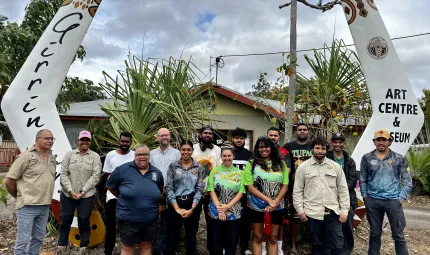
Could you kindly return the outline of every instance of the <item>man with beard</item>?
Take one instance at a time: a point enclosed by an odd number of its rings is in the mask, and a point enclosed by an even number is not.
[[[290,179],[287,195],[289,202],[289,213],[290,217],[289,222],[289,229],[291,246],[290,249],[290,254],[297,254],[296,243],[296,239],[298,231],[298,215],[293,206],[293,197],[292,195],[294,184],[295,173],[298,166],[302,163],[308,159],[312,157],[312,149],[310,144],[308,140],[309,138],[309,128],[307,124],[303,123],[298,123],[296,126],[296,140],[286,144],[282,147],[289,152],[289,166],[290,170],[289,181]]]
[[[159,169],[162,173],[164,180],[167,180],[167,172],[169,165],[173,162],[177,161],[181,158],[180,151],[170,146],[171,138],[170,131],[166,128],[159,128],[157,135],[157,140],[160,145],[158,148],[151,150],[150,155],[150,164],[154,166]],[[167,244],[167,220],[166,216],[167,214],[165,196],[166,198],[165,189],[162,195],[162,205],[163,209],[160,213],[159,225],[158,236],[158,246],[157,245],[157,240],[155,237],[152,246],[153,254],[163,254]],[[157,246],[158,248],[158,253],[156,253]]]
[[[367,217],[370,227],[369,249],[367,254],[380,254],[382,228],[385,214],[386,213],[391,227],[392,237],[395,242],[396,255],[404,255],[408,254],[408,250],[407,245],[403,231],[406,225],[402,204],[406,201],[409,194],[412,188],[412,181],[410,171],[405,157],[393,151],[389,147],[392,142],[392,138],[387,130],[377,130],[374,134],[374,142],[376,149],[366,154],[362,157],[360,169],[360,190],[365,204]]]
[[[120,135],[119,144],[119,148],[108,153],[105,159],[103,170],[103,172],[110,174],[118,167],[126,163],[134,161],[135,157],[135,151],[130,151],[130,147],[132,143],[132,133],[124,131]],[[115,246],[116,240],[116,215],[117,199],[108,189],[106,196],[106,206],[105,210],[106,222],[105,255],[111,255]]]
[[[208,176],[210,171],[215,167],[221,164],[221,149],[217,145],[213,144],[213,139],[214,131],[211,126],[205,126],[200,129],[199,139],[199,143],[193,145],[194,150],[192,155],[193,159],[197,161],[205,168],[206,172],[206,176]]]
[[[348,255],[352,253],[354,246],[354,238],[353,219],[355,214],[354,212],[358,205],[357,197],[356,195],[355,188],[357,180],[357,174],[355,161],[350,157],[348,153],[344,151],[344,147],[345,137],[340,133],[334,133],[331,138],[333,150],[327,153],[327,158],[332,160],[339,164],[342,168],[344,172],[347,182],[349,192],[350,200],[350,209],[348,215],[347,222],[344,224],[342,224],[342,228],[344,237],[343,254]]]
[[[245,148],[245,139],[247,138],[247,134],[245,130],[241,128],[237,127],[236,129],[232,131],[232,140],[234,152],[234,156],[233,165],[238,168],[242,170],[244,170],[245,166],[249,159],[252,155],[252,152]],[[243,220],[243,215],[242,218]]]
[[[342,223],[346,222],[347,217],[350,206],[349,195],[345,175],[340,165],[326,157],[328,145],[327,140],[321,137],[317,137],[311,142],[311,147],[313,151],[313,157],[301,164],[296,170],[295,181],[293,192],[294,202],[294,206],[302,222],[306,222],[312,248],[312,254],[317,255],[322,254],[341,255],[343,250],[343,243]]]
[[[248,149],[244,148],[245,144],[245,139],[247,138],[247,134],[245,130],[241,128],[237,127],[232,133],[232,139],[234,152],[234,156],[233,165],[243,171],[246,164],[252,155],[252,153]],[[240,242],[239,244],[241,248],[241,253],[246,255],[253,254],[249,249],[249,243],[251,232],[248,208],[246,205],[246,196],[243,196],[241,200],[242,205],[243,209],[242,210],[240,232]]]
[[[200,130],[199,139],[199,143],[193,145],[193,151],[192,158],[198,162],[204,167],[205,171],[204,175],[205,181],[205,185],[207,185],[207,178],[211,170],[217,166],[222,164],[221,157],[221,148],[214,144],[213,143],[213,139],[214,131],[211,126],[203,126]],[[203,206],[204,214],[207,223],[208,211],[208,205],[209,201],[207,192],[205,193],[200,200],[199,206]]]
[[[281,157],[285,162],[288,167],[289,164],[288,155],[288,151],[284,148],[279,146],[280,135],[280,131],[278,128],[274,127],[270,127],[267,131],[267,135],[274,143],[279,149],[280,155]],[[278,233],[277,239],[278,249],[278,255],[284,255],[282,247],[283,241],[283,227],[280,227]],[[262,242],[262,254],[265,255],[267,251],[266,248],[266,242]]]

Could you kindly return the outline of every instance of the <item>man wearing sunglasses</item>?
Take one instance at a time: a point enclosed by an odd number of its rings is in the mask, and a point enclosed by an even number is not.
[[[374,134],[374,142],[376,149],[366,154],[362,157],[360,171],[360,188],[366,208],[367,217],[370,227],[369,249],[367,254],[380,254],[381,239],[384,215],[387,214],[395,244],[396,255],[403,255],[408,254],[408,249],[403,231],[406,225],[405,217],[403,211],[402,205],[406,200],[412,188],[412,181],[410,171],[405,157],[393,151],[389,148],[392,143],[392,138],[387,130],[377,130]]]

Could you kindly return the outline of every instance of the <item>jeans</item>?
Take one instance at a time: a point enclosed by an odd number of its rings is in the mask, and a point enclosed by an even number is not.
[[[198,230],[201,210],[202,206],[197,206],[194,210],[193,214],[189,218],[185,219],[181,217],[181,215],[177,214],[172,205],[170,203],[167,211],[168,237],[167,242],[167,246],[164,252],[164,255],[174,255],[175,253],[177,244],[179,240],[179,237],[182,224],[184,225],[185,231],[186,251],[186,255],[197,255],[196,242],[196,235]],[[186,200],[177,200],[179,207],[187,210],[191,208],[193,202],[193,198]]]
[[[341,254],[345,255],[349,255],[352,253],[354,246],[354,232],[353,225],[355,212],[354,211],[351,207],[348,213],[347,221],[343,224],[342,225],[342,230],[344,238],[343,253]]]
[[[166,249],[167,243],[167,217],[168,211],[166,210],[161,212],[160,211],[159,220],[158,238],[154,239],[152,243],[152,250],[153,254],[163,254],[165,249]]]
[[[408,248],[403,231],[406,225],[406,222],[402,206],[399,200],[388,200],[376,199],[366,196],[364,199],[367,217],[370,227],[369,249],[368,252],[369,255],[379,255],[380,253],[382,229],[384,216],[386,212],[389,221],[392,233],[392,237],[395,242],[396,255],[408,255]]]
[[[105,255],[111,255],[115,246],[116,242],[116,227],[117,223],[116,214],[117,199],[110,199],[106,204],[105,210],[106,224],[106,228],[105,249]]]
[[[73,221],[75,209],[77,209],[79,234],[80,238],[80,247],[87,247],[90,242],[90,236],[91,232],[90,223],[90,218],[94,205],[94,196],[86,198],[82,198],[78,200],[74,200],[66,196],[62,191],[60,197],[61,215],[60,213],[61,222],[59,230],[58,246],[68,246],[68,238],[70,230],[71,225]]]
[[[241,224],[241,219],[235,220],[221,221],[217,219],[214,219],[209,216],[207,218],[207,231],[208,239],[207,239],[209,250],[210,255],[223,255],[223,250],[225,251],[224,255],[236,255],[236,249],[239,239],[240,230]]]
[[[17,217],[17,235],[15,248],[14,253],[16,255],[36,255],[38,254],[46,233],[46,227],[48,222],[49,214],[49,205],[26,205],[16,211]]]
[[[308,231],[310,238],[310,243],[312,247],[312,255],[328,254],[333,255],[342,255],[344,240],[342,230],[342,224],[339,220],[339,216],[333,212],[329,214],[324,216],[324,220],[318,220],[308,217],[307,225]]]

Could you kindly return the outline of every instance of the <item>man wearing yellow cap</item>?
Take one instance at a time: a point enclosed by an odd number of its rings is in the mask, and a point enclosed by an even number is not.
[[[376,149],[362,157],[360,175],[360,187],[366,208],[367,217],[370,227],[369,249],[368,255],[380,254],[382,227],[385,213],[386,213],[391,227],[392,235],[395,245],[396,255],[401,255],[408,254],[408,250],[403,231],[405,227],[406,223],[403,211],[402,205],[407,198],[412,188],[412,181],[408,166],[405,157],[393,151],[389,147],[392,142],[392,138],[387,130],[377,130],[374,135],[374,142]]]

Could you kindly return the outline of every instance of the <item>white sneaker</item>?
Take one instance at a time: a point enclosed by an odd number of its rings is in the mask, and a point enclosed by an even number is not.
[[[253,253],[248,249],[246,250],[245,250],[244,254],[246,255],[250,255]]]

